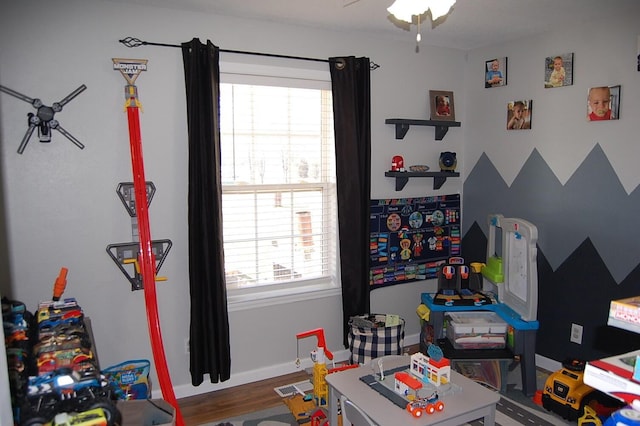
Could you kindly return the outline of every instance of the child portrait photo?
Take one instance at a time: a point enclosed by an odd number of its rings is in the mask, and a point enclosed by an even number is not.
[[[573,53],[567,53],[565,54],[549,56],[545,58],[545,74],[544,76],[545,88],[554,88],[572,85],[573,83]]]
[[[588,90],[587,99],[587,121],[618,120],[620,112],[620,93],[621,85],[615,86],[604,86],[592,87]]]
[[[485,88],[488,88],[504,86],[507,84],[507,57],[500,58],[496,58],[485,61]]]
[[[507,130],[514,130],[531,129],[532,107],[532,100],[516,100],[507,103]]]
[[[455,119],[453,92],[447,91],[429,91],[430,107],[430,120],[437,120],[454,121]]]

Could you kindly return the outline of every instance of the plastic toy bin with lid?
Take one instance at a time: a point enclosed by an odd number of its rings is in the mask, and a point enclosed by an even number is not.
[[[445,313],[446,333],[447,337],[455,349],[501,349],[506,346],[507,323],[500,318],[495,312],[477,311],[472,311],[466,312],[449,312]]]

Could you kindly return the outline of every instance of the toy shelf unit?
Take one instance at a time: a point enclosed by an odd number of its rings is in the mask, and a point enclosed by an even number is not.
[[[626,403],[635,407],[640,407],[640,382],[635,372],[635,367],[638,363],[637,359],[640,357],[640,349],[627,353],[595,360],[591,361],[587,361],[584,371],[583,381],[587,385],[593,388],[610,395]]]
[[[395,139],[403,139],[411,126],[430,126],[435,127],[435,140],[441,141],[447,133],[450,127],[460,127],[461,123],[457,121],[431,120],[394,118],[389,118],[385,120],[385,124],[391,124],[395,125]]]
[[[635,410],[640,410],[640,349],[628,353],[586,362],[584,374],[584,383],[592,387],[615,397],[633,406]],[[608,325],[634,332],[640,334],[640,296],[611,301],[608,321]]]
[[[608,321],[608,325],[634,332],[640,334],[640,296],[631,297],[612,301],[611,300]]]
[[[533,396],[537,390],[535,358],[536,333],[540,325],[536,319],[537,311],[537,228],[526,220],[515,218],[506,218],[499,214],[490,214],[488,218],[489,224],[489,234],[487,248],[487,262],[482,266],[483,290],[487,293],[497,293],[496,300],[471,305],[459,304],[450,305],[438,303],[430,293],[422,293],[421,301],[430,311],[428,323],[433,327],[434,340],[443,345],[444,356],[453,360],[507,360],[518,354],[520,358],[523,393],[527,396]],[[445,339],[445,315],[453,313],[468,313],[479,311],[491,311],[507,324],[506,344],[504,349],[472,349],[456,348]],[[485,327],[498,322],[479,319],[475,322]],[[492,336],[493,332],[482,332]],[[496,237],[501,232],[501,238]]]
[[[398,191],[402,190],[408,182],[409,178],[429,177],[434,178],[433,187],[434,190],[439,190],[449,177],[459,177],[461,173],[455,172],[447,172],[449,171],[441,172],[408,172],[389,171],[385,172],[385,177],[394,177],[396,180],[395,190]]]
[[[435,127],[435,141],[441,141],[447,133],[450,127],[460,127],[462,123],[455,121],[432,120],[393,118],[389,118],[385,120],[385,124],[391,124],[395,126],[395,138],[399,140],[403,139],[411,126],[430,126]],[[460,177],[459,172],[449,171],[436,171],[432,172],[426,171],[422,172],[400,171],[388,171],[384,173],[386,177],[392,177],[396,179],[395,191],[401,191],[408,182],[409,178],[433,178],[433,190],[439,190],[449,177]]]
[[[503,303],[487,304],[480,306],[448,306],[435,304],[431,295],[427,293],[422,293],[421,298],[422,303],[430,310],[429,323],[432,327],[434,336],[438,344],[442,346],[445,357],[454,360],[511,360],[515,354],[520,357],[523,392],[526,396],[533,396],[537,390],[536,377],[535,352],[536,334],[540,324],[536,321],[523,321],[519,314]],[[445,339],[444,326],[446,312],[465,312],[467,311],[493,311],[508,324],[508,332],[505,349],[456,349]]]

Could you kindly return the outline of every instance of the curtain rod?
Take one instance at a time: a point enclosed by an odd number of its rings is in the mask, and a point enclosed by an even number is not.
[[[285,55],[255,52],[220,49],[220,52],[238,54],[252,55],[261,56],[291,59],[312,61],[329,63],[329,59],[323,59],[306,57],[302,57]],[[143,41],[137,38],[127,37],[118,41],[129,48],[131,48],[146,45],[168,47],[181,48],[181,45],[168,44]],[[380,67],[378,64],[370,61],[370,69],[374,70]]]

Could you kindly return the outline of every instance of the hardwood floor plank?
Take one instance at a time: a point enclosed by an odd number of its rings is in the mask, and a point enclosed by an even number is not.
[[[256,411],[273,407],[283,404],[282,399],[274,390],[274,388],[299,382],[313,377],[306,371],[297,372],[252,383],[216,391],[179,399],[178,403],[186,426],[195,426],[218,421]],[[419,349],[419,345],[413,345],[404,349],[406,353],[416,353]]]
[[[252,412],[277,406],[283,404],[282,399],[273,389],[277,387],[299,382],[310,378],[309,374],[304,371],[289,374],[235,387],[179,399],[178,401],[186,426],[195,426],[210,422],[214,422]]]

